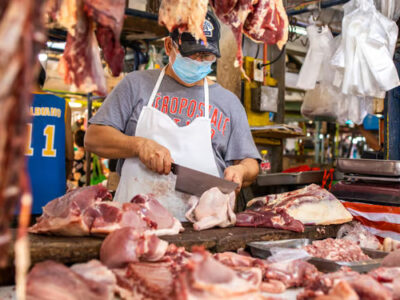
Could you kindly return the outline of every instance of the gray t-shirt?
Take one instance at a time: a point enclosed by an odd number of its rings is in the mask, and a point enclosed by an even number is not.
[[[254,158],[260,160],[260,156],[255,146],[249,127],[245,111],[239,100],[235,95],[218,84],[209,85],[210,115],[212,131],[212,144],[214,155],[220,175],[223,176],[224,170],[227,166],[232,165],[234,160],[240,160],[246,158]],[[114,88],[96,114],[90,119],[89,124],[98,124],[111,126],[128,135],[134,136],[139,116],[144,106],[148,104],[148,100],[161,70],[148,70],[146,71],[137,71],[130,73]],[[179,126],[186,126],[197,117],[204,114],[204,86],[185,87],[167,75],[165,75],[152,106],[169,115]],[[123,160],[120,159],[117,166],[117,172],[121,171]]]

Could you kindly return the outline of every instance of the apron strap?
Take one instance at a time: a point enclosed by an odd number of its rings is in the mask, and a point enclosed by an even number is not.
[[[158,91],[164,76],[166,67],[164,67],[161,72],[154,87],[150,97],[149,100],[147,107],[152,107],[155,97]]]
[[[208,119],[209,119],[209,90],[207,78],[205,76],[204,81],[204,91],[205,107],[205,118]]]

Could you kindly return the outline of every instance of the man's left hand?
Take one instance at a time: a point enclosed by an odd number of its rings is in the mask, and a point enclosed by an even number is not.
[[[230,181],[234,182],[238,184],[238,186],[235,191],[237,195],[239,192],[242,186],[245,172],[245,166],[238,164],[237,165],[233,165],[226,168],[224,172],[224,179]]]

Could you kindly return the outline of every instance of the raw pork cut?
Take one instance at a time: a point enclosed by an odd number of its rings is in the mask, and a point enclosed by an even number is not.
[[[137,262],[141,259],[148,261],[157,261],[161,259],[167,251],[168,243],[159,239],[156,235],[139,234],[134,228],[126,227],[115,231],[108,235],[102,244],[100,251],[100,260],[107,266],[111,268],[121,268],[132,262]]]
[[[138,195],[133,198],[130,203],[121,203],[106,201],[103,200],[111,200],[111,196],[103,186],[98,185],[76,189],[70,192],[65,195],[50,202],[44,207],[42,216],[37,219],[37,223],[29,229],[31,233],[53,234],[57,235],[74,236],[81,236],[91,234],[107,234],[121,228],[128,227],[132,227],[139,233],[152,233],[158,235],[168,235],[177,234],[184,229],[180,222],[176,219],[151,195]]]
[[[337,239],[327,238],[329,239],[313,241],[312,244],[304,246],[303,249],[308,252],[311,256],[316,257],[322,258],[334,261],[339,261],[350,262],[370,260],[369,256],[363,253],[362,249],[353,241]]]
[[[189,263],[184,266],[183,269],[175,283],[175,294],[177,300],[196,299],[232,299],[236,300],[243,299],[261,299],[260,288],[262,275],[260,269],[256,268],[242,270],[234,270],[224,265],[216,260],[206,251],[198,249],[194,251]]]
[[[383,260],[381,264],[384,267],[400,267],[400,249],[394,251],[386,256]]]
[[[51,261],[46,261],[37,264],[33,267],[28,276],[27,287],[27,299],[32,300],[51,300],[55,299],[70,300],[79,300],[83,299],[88,300],[110,300],[114,298],[114,293],[116,280],[114,274],[97,261],[91,261],[86,264],[81,264],[73,266],[69,268],[59,263]]]
[[[236,216],[233,211],[235,204],[235,193],[231,191],[230,195],[222,193],[217,187],[215,187],[203,193],[201,197],[192,196],[189,201],[190,208],[186,214],[186,218],[193,223],[194,229],[198,231],[218,226],[222,228],[235,225],[236,220]]]
[[[203,25],[207,11],[208,0],[162,0],[159,12],[159,23],[167,28],[171,32],[177,29],[182,33],[186,31],[191,33],[196,39],[202,39],[206,44],[207,41],[203,31]]]
[[[290,192],[279,194],[275,194],[256,198],[252,200],[247,204],[248,210],[255,211],[271,211],[276,212],[278,208],[285,210],[288,215],[306,225],[320,225],[339,224],[351,221],[352,217],[339,200],[326,190],[315,184],[311,184],[305,188]]]
[[[111,200],[112,196],[108,192],[106,188],[101,185],[94,185],[73,190],[64,195],[49,202],[43,208],[43,214],[37,219],[37,223],[30,228],[28,232],[35,233],[43,233],[73,236],[86,235],[89,233],[91,225],[82,217],[85,211],[95,203],[105,200]]]
[[[293,218],[287,213],[285,209],[281,208],[267,210],[259,211],[247,210],[236,215],[237,220],[236,222],[236,226],[249,227],[271,227],[273,228],[289,230],[297,232],[304,232],[304,225],[299,221]]]
[[[122,298],[129,299],[145,299],[164,300],[175,299],[174,282],[184,266],[188,263],[192,253],[186,252],[184,248],[170,244],[167,249],[163,257],[158,262],[148,262],[146,257],[140,257],[141,261],[137,262],[129,263],[127,267],[118,269],[113,269],[114,274],[116,274],[118,285],[118,292]]]

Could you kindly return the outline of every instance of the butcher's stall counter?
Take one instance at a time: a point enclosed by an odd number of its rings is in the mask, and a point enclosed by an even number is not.
[[[189,250],[195,245],[201,245],[212,252],[235,251],[240,248],[244,248],[248,242],[263,240],[277,240],[297,238],[322,239],[330,237],[335,237],[340,225],[316,226],[305,226],[305,231],[301,233],[283,230],[268,228],[232,227],[228,228],[217,228],[201,231],[200,232],[193,230],[192,225],[188,223],[183,223],[185,231],[177,235],[160,237],[163,239],[178,246],[182,246]],[[55,260],[67,264],[83,262],[99,257],[99,250],[104,237],[63,237],[29,234],[31,259],[33,264],[45,260]],[[0,285],[10,284],[13,277],[11,267],[10,268],[0,269]],[[10,249],[9,264],[11,266],[13,259],[13,249]]]

